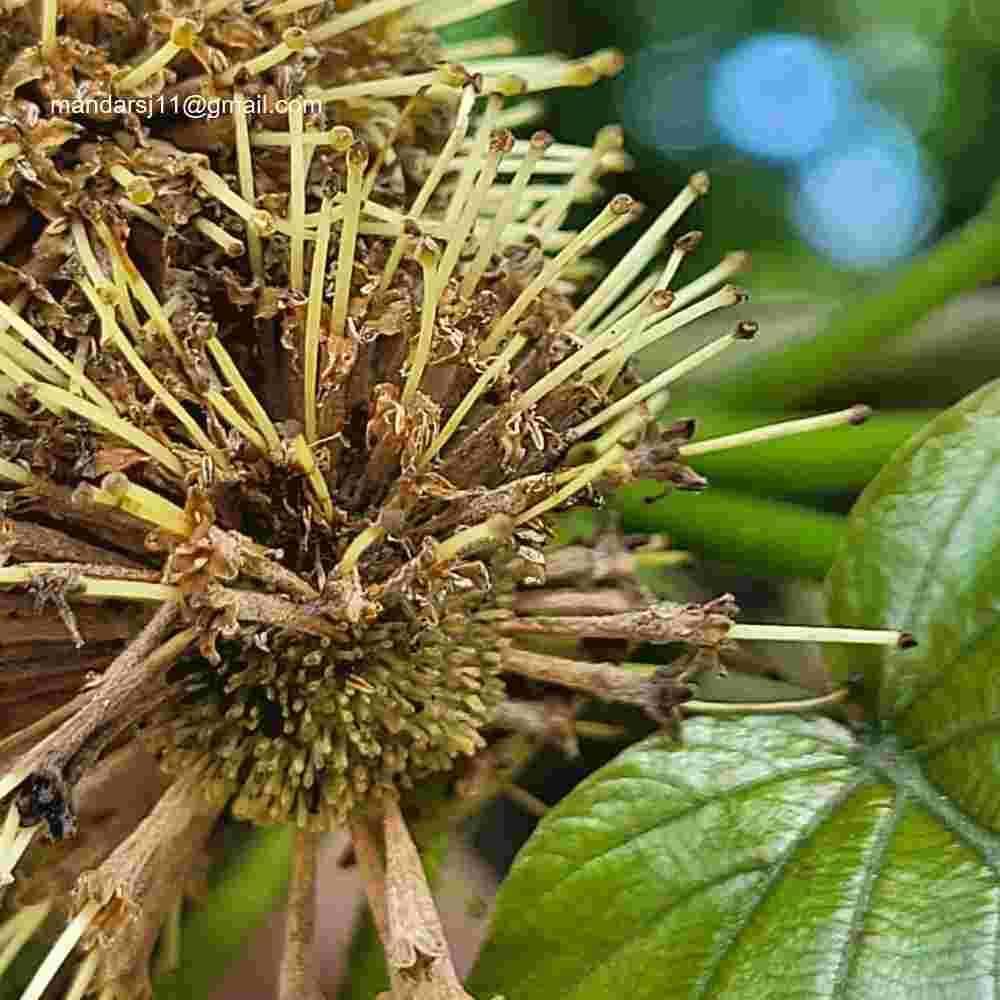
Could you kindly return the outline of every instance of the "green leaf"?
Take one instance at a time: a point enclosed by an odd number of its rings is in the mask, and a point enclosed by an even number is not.
[[[869,709],[879,718],[893,719],[896,730],[925,753],[927,774],[976,819],[993,829],[1000,829],[1000,797],[996,793],[996,763],[1000,758],[1000,495],[1000,382],[993,382],[944,413],[903,447],[863,494],[850,517],[846,540],[828,579],[828,617],[834,624],[900,628],[913,633],[920,645],[911,651],[831,646],[827,658],[835,674],[863,673]]]
[[[889,736],[871,744],[856,744],[847,730],[828,720],[779,715],[727,721],[696,719],[686,724],[683,747],[659,734],[630,749],[581,784],[543,819],[516,861],[500,893],[493,930],[467,987],[480,997],[499,991],[518,1000],[722,1000],[793,1000],[834,997],[844,1000],[962,1000],[994,996],[996,963],[1000,957],[1000,838],[975,826],[929,786],[911,757]]]

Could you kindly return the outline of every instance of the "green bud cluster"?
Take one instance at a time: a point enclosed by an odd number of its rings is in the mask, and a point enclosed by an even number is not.
[[[219,802],[232,798],[234,815],[262,823],[291,821],[306,829],[328,829],[341,823],[352,811],[387,789],[412,787],[414,781],[434,772],[450,770],[458,757],[473,754],[486,744],[480,732],[506,694],[500,678],[504,640],[494,630],[497,612],[480,594],[455,599],[435,626],[422,627],[408,621],[383,621],[358,631],[350,643],[287,632],[268,637],[256,631],[221,648],[224,662],[216,668],[200,658],[182,664],[184,693],[150,729],[150,738],[168,772],[199,772],[205,796]]]

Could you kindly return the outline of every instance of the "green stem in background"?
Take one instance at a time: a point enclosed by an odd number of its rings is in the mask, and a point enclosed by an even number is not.
[[[623,527],[626,532],[666,532],[675,547],[692,551],[695,555],[734,564],[752,574],[822,579],[830,567],[845,529],[845,518],[788,503],[765,499],[716,488],[698,494],[675,491],[669,497],[651,504],[644,503],[644,497],[656,496],[661,489],[657,483],[643,483],[623,490],[615,496],[614,506],[623,513]]]
[[[337,995],[337,1000],[370,1000],[390,988],[382,945],[367,905],[363,903],[359,910],[348,954],[347,971]],[[431,842],[421,848],[421,854],[429,884],[435,885],[447,852],[450,830],[441,830],[436,833]]]
[[[206,996],[228,968],[244,951],[248,936],[282,900],[288,884],[293,831],[291,826],[256,830],[248,847],[224,870],[204,901],[200,902],[184,923],[181,936],[181,963],[175,971],[156,979],[154,986],[155,1000],[186,1000]]]
[[[755,408],[777,408],[809,404],[825,387],[838,382],[862,359],[866,359],[885,344],[908,335],[917,321],[956,295],[971,290],[1000,273],[1000,194],[994,194],[982,213],[883,282],[881,290],[837,310],[816,336],[797,340],[781,350],[736,367],[713,384],[712,403]]]
[[[869,482],[902,444],[937,415],[937,410],[905,410],[876,412],[863,426],[819,431],[691,458],[690,464],[709,479],[712,488],[735,488],[772,496],[840,493],[858,491]],[[720,412],[706,399],[700,397],[683,403],[683,410],[698,419],[694,442],[750,429],[808,414],[739,411]]]

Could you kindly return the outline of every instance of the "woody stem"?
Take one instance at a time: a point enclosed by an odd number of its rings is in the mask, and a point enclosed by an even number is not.
[[[315,940],[315,888],[319,834],[304,830],[297,830],[294,835],[292,861],[292,870],[288,901],[282,958],[280,966],[278,1000],[323,1000],[319,990],[314,948]]]

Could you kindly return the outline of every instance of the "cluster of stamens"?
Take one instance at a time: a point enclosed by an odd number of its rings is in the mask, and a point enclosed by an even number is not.
[[[459,756],[471,756],[486,745],[481,733],[503,699],[501,639],[492,627],[498,612],[475,609],[482,597],[453,601],[437,627],[425,630],[414,647],[412,627],[402,622],[382,622],[366,629],[353,647],[310,636],[278,635],[266,647],[259,634],[223,654],[222,665],[214,668],[202,661],[192,664],[170,725],[154,726],[164,747],[161,761],[168,773],[200,773],[204,793],[222,804],[235,794],[231,809],[236,816],[266,823],[291,818],[304,828],[329,829],[344,822],[355,807],[367,803],[374,789],[412,788],[415,781],[436,771],[450,770]]]

